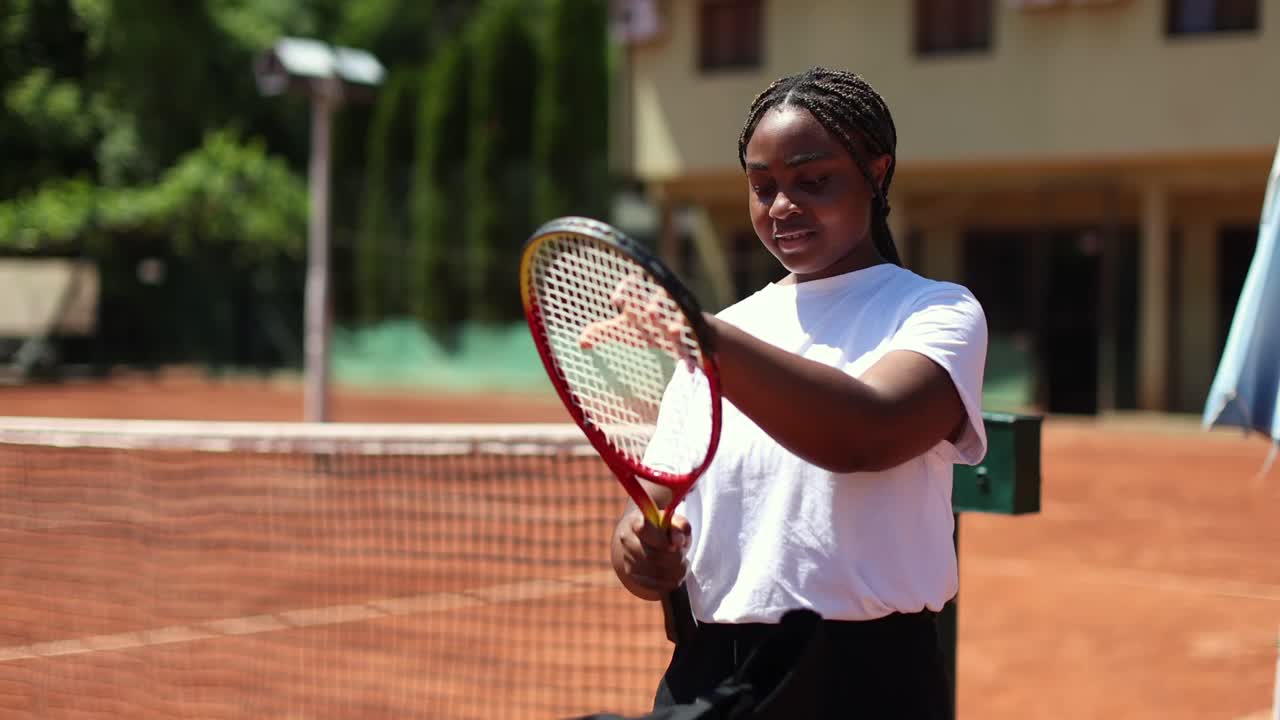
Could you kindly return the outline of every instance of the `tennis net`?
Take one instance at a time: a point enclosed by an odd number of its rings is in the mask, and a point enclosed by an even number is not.
[[[657,605],[636,600],[620,588],[607,563],[607,538],[625,497],[575,426],[328,425],[71,420],[0,418],[0,715],[7,718],[112,717],[189,718],[561,718],[603,711],[638,715],[646,710],[669,651]]]

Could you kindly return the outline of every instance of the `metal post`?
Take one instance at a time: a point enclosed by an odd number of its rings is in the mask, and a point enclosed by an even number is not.
[[[308,233],[308,255],[305,293],[304,390],[304,419],[309,422],[325,422],[328,418],[328,401],[330,322],[329,263],[330,240],[329,233],[330,131],[332,113],[337,101],[336,84],[331,82],[316,82],[312,95],[311,149],[309,163],[309,189],[310,209]]]
[[[956,709],[957,681],[956,677],[958,646],[958,608],[959,592],[956,597],[944,606],[939,618],[939,639],[942,646],[945,667],[947,671],[952,709],[951,717],[955,716]],[[960,513],[954,513],[954,526],[953,543],[956,550],[957,564],[959,560],[959,541]]]
[[[1159,184],[1150,184],[1143,188],[1142,203],[1140,252],[1138,353],[1139,371],[1138,379],[1139,405],[1141,410],[1159,411],[1167,408],[1170,346],[1169,342],[1171,238],[1170,228],[1169,191]]]

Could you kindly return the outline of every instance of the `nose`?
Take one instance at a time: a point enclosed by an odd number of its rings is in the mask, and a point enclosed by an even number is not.
[[[802,211],[794,202],[792,202],[786,193],[779,191],[775,195],[769,209],[769,216],[776,220],[784,219]]]

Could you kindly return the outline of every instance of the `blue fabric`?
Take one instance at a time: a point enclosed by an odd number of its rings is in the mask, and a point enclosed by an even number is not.
[[[1237,305],[1225,348],[1202,415],[1205,428],[1217,425],[1236,426],[1261,432],[1280,443],[1280,146],[1270,174],[1262,213],[1256,250]]]

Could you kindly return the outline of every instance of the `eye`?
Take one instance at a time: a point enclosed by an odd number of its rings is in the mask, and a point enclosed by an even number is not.
[[[751,183],[751,192],[758,197],[763,198],[771,196],[776,192],[774,185],[771,183]]]
[[[815,178],[809,179],[803,179],[799,181],[799,185],[806,190],[811,192],[820,191],[824,188],[830,179],[830,175],[822,175]]]

